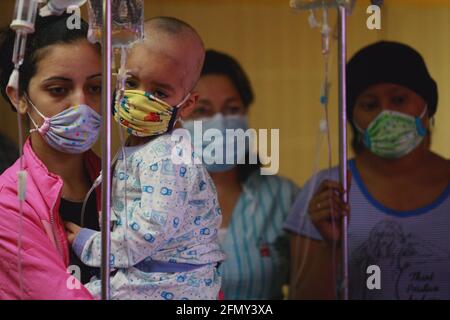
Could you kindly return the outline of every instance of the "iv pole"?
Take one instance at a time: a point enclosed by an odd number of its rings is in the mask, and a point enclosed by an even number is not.
[[[112,78],[111,74],[112,60],[112,29],[111,0],[103,0],[103,6],[102,43],[102,98],[102,113],[103,117],[102,130],[102,136],[105,140],[102,144],[102,200],[101,231],[102,252],[101,261],[101,278],[102,300],[110,300],[110,206],[110,200],[111,196],[110,192],[111,178],[111,109],[112,102],[111,98]]]
[[[113,49],[119,47],[123,50],[120,58],[124,59],[126,51],[124,48],[130,46],[135,42],[143,40],[142,28],[132,25],[131,30],[134,35],[131,40],[129,34],[126,42],[123,38],[113,39],[113,25],[116,26],[113,14],[117,14],[118,5],[122,3],[134,3],[135,7],[133,12],[127,12],[127,17],[133,20],[137,20],[142,24],[143,16],[143,4],[141,1],[95,0],[95,9],[93,13],[95,16],[101,4],[102,22],[101,30],[102,58],[102,113],[103,117],[102,132],[103,137],[102,146],[102,203],[101,226],[101,278],[102,300],[110,300],[110,280],[111,258],[111,224],[110,220],[111,212],[111,163],[113,162],[111,156],[111,122],[112,118],[111,108],[113,99],[112,88],[112,69],[114,56]],[[98,42],[98,38],[90,41]],[[122,65],[124,61],[121,61],[121,68],[125,66]],[[94,22],[94,29],[98,28]],[[101,20],[98,16],[96,20]]]
[[[339,178],[343,188],[344,192],[342,196],[344,203],[348,203],[347,165],[347,152],[348,148],[347,139],[347,116],[346,107],[347,103],[346,94],[346,8],[342,6],[338,6],[338,27],[339,31],[338,48],[338,55],[339,99]],[[343,266],[342,270],[343,282],[343,300],[349,300],[348,263],[348,215],[343,216],[342,229],[342,244]]]
[[[355,1],[349,0],[291,0],[289,5],[293,8],[299,10],[307,10],[328,7],[337,7],[338,15],[338,79],[339,85],[338,94],[339,116],[339,179],[344,191],[342,200],[346,203],[348,202],[347,164],[347,153],[348,147],[347,138],[346,85],[346,19],[347,11]],[[345,301],[349,299],[348,274],[348,216],[343,216],[342,227],[342,297]]]

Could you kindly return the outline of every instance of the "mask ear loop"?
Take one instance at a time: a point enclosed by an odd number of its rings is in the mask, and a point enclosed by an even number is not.
[[[44,120],[43,124],[39,127],[32,117],[29,111],[27,111],[27,114],[32,122],[35,128],[36,129],[32,129],[29,131],[30,133],[37,132],[42,136],[44,136],[48,131],[50,127],[50,121],[51,119],[43,115],[33,103],[26,93],[24,93],[24,95],[27,101],[33,108]]]
[[[421,119],[424,117],[428,110],[428,106],[429,105],[425,104],[424,109],[419,117]]]
[[[353,118],[352,123],[355,127],[359,133],[358,136],[359,141],[363,143],[366,147],[370,149],[371,145],[371,141],[368,133],[367,130],[363,130],[356,122]],[[370,127],[370,123],[369,125],[368,129]]]
[[[420,116],[415,118],[417,133],[422,137],[426,136],[427,130],[422,123],[422,119],[425,115],[427,113],[428,107],[425,103],[425,107]]]
[[[166,133],[171,131],[174,127],[177,121],[177,117],[179,112],[179,110],[184,103],[190,98],[191,94],[192,93],[188,93],[186,96],[180,103],[173,107],[172,115],[168,125],[168,129],[167,129]],[[162,101],[160,100],[156,98],[158,101]],[[163,102],[163,103],[167,104],[164,102]]]
[[[175,106],[175,108],[179,109],[190,97],[191,95],[190,91],[186,96],[180,103]]]

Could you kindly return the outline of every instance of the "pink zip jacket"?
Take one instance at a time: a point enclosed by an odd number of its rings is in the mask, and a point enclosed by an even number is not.
[[[69,260],[69,248],[63,222],[60,218],[59,213],[60,200],[63,181],[58,175],[51,174],[32,149],[30,139],[24,144],[23,155],[23,163],[28,174],[27,181],[26,200],[23,205],[22,259],[23,299],[65,299],[92,299],[91,295],[86,288],[67,272]],[[20,217],[17,193],[17,175],[20,165],[19,160],[0,176],[0,300],[21,298],[20,282],[18,262],[18,242]],[[85,165],[93,182],[100,172],[100,160],[91,150],[85,153]],[[97,195],[97,207],[100,208],[100,199]],[[100,195],[99,188],[96,194]]]

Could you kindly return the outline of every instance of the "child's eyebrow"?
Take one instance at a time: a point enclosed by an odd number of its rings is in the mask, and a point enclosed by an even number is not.
[[[175,92],[175,89],[171,84],[165,83],[154,81],[150,82],[156,87],[158,87],[166,90],[171,92]]]
[[[127,75],[133,77],[137,78],[137,77],[132,71],[128,70],[126,72]]]
[[[153,87],[158,87],[166,90],[172,93],[175,92],[175,89],[171,84],[162,82],[154,81],[150,80],[152,81],[146,82],[149,84]],[[131,71],[127,71],[127,75],[128,75],[132,78],[136,79],[139,81],[143,80],[144,81],[146,80],[144,79],[140,79],[136,74]]]
[[[99,74],[95,74],[87,77],[86,79],[89,80],[93,79],[97,77],[101,76],[101,73],[97,73]]]

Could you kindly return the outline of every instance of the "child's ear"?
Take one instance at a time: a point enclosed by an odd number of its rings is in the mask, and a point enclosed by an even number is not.
[[[28,105],[23,97],[19,97],[19,94],[17,89],[11,86],[7,86],[6,91],[8,97],[11,102],[18,112],[22,115],[26,113],[28,109]]]
[[[196,105],[199,98],[199,94],[196,92],[191,92],[190,96],[189,97],[185,103],[181,106],[180,111],[180,116],[181,118],[185,118],[189,117],[189,116],[195,108]]]

